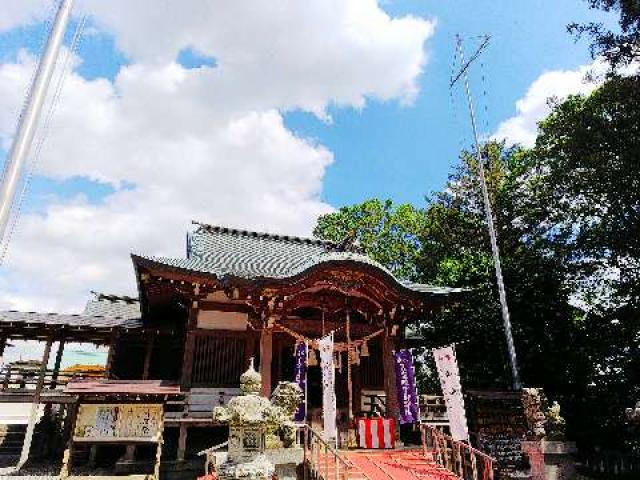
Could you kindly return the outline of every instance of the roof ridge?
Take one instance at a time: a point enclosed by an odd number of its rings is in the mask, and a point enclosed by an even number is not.
[[[289,235],[284,235],[233,228],[208,224],[193,220],[192,223],[200,227],[210,233],[221,233],[245,237],[260,238],[283,242],[303,244],[323,246],[330,248],[331,250],[335,250],[339,249],[339,244],[332,241],[314,238]]]
[[[111,301],[122,301],[128,303],[140,303],[139,297],[133,297],[126,295],[107,294],[107,293],[91,290],[90,293],[94,295],[96,301],[106,300]]]

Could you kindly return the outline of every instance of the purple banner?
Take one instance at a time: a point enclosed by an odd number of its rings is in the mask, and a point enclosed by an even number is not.
[[[419,422],[420,416],[416,386],[414,365],[411,351],[407,350],[401,350],[394,353],[397,396],[398,394],[399,418],[400,424],[410,424]]]
[[[306,418],[306,398],[307,364],[307,345],[301,342],[297,344],[294,356],[295,361],[294,376],[294,382],[301,388],[303,395],[302,400],[297,409],[294,417],[295,421],[300,422],[304,421]]]

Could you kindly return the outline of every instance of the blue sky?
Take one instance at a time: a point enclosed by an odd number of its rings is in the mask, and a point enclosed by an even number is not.
[[[535,124],[547,113],[546,97],[591,91],[581,79],[592,63],[585,40],[576,44],[565,28],[569,22],[603,21],[615,26],[615,16],[588,9],[585,0],[487,1],[431,1],[315,0],[283,2],[280,9],[269,8],[269,2],[184,0],[180,2],[149,0],[78,0],[76,13],[87,12],[89,20],[71,72],[65,78],[64,87],[5,262],[0,267],[0,307],[44,311],[80,311],[91,291],[136,295],[129,253],[174,256],[184,253],[184,234],[193,219],[218,224],[308,236],[318,215],[374,196],[423,206],[424,196],[443,187],[460,150],[472,143],[465,105],[460,89],[449,92],[456,33],[464,34],[467,55],[475,49],[481,34],[492,34],[491,45],[471,70],[471,84],[483,136],[496,133],[512,142],[530,143],[535,136]],[[9,4],[0,14],[0,141],[8,146],[35,61],[19,52],[39,53],[52,0],[26,0]],[[76,15],[67,35],[68,45],[80,17]]]
[[[372,197],[387,197],[399,202],[423,203],[424,195],[442,187],[461,147],[471,143],[466,106],[459,90],[449,93],[448,81],[451,74],[456,33],[464,35],[467,53],[477,48],[479,35],[492,35],[491,45],[472,70],[472,88],[483,133],[491,134],[500,122],[515,114],[514,105],[531,83],[545,71],[574,69],[591,61],[586,41],[576,42],[565,30],[569,22],[602,21],[614,27],[616,16],[589,9],[584,0],[554,0],[481,2],[470,0],[459,0],[446,2],[398,1],[383,2],[382,8],[392,16],[420,16],[438,21],[435,34],[425,47],[429,57],[424,73],[419,78],[420,94],[412,105],[401,105],[398,101],[371,102],[361,110],[334,106],[329,110],[333,121],[325,123],[309,112],[291,111],[285,114],[286,125],[298,135],[315,139],[333,152],[336,160],[327,170],[321,197],[336,208]],[[85,36],[79,51],[83,61],[78,73],[89,80],[102,77],[113,79],[128,58],[117,49],[112,34],[95,33]],[[49,194],[71,196],[82,193],[95,202],[113,191],[108,186],[78,178],[60,183],[39,176],[30,190],[26,209],[47,201]],[[36,54],[41,48],[44,28],[42,23],[14,29],[0,35],[0,60],[15,59],[19,49],[25,48]],[[215,59],[204,57],[188,47],[178,57],[176,61],[189,68],[215,64]],[[69,43],[72,32],[71,28],[66,37]]]
[[[464,34],[467,53],[473,52],[478,45],[478,37],[485,34],[493,36],[490,47],[474,66],[471,87],[477,107],[482,133],[489,135],[496,129],[499,123],[515,114],[515,104],[533,81],[547,70],[570,70],[591,62],[587,42],[576,42],[566,31],[566,25],[571,22],[603,21],[614,27],[615,17],[588,8],[586,2],[580,0],[492,1],[457,0],[432,2],[420,1],[391,1],[384,4],[385,10],[394,15],[416,15],[437,19],[436,32],[427,47],[429,62],[420,80],[421,93],[413,106],[405,107],[393,102],[371,104],[361,112],[348,109],[332,109],[333,123],[326,125],[309,114],[296,112],[287,114],[287,124],[298,133],[316,138],[332,150],[338,160],[328,170],[325,182],[324,198],[334,206],[356,203],[370,197],[387,197],[399,202],[409,202],[422,206],[424,195],[442,188],[461,148],[470,145],[472,140],[465,101],[458,89],[451,98],[448,86],[452,66],[456,34]]]

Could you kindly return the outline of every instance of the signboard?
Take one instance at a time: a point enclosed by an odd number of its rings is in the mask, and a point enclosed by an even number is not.
[[[74,441],[89,441],[93,442],[108,441],[137,441],[158,442],[162,435],[163,404],[80,404],[74,430]]]
[[[469,391],[466,397],[470,415],[469,419],[476,445],[479,449],[497,459],[500,467],[520,469],[526,467],[526,457],[522,449],[522,440],[526,439],[528,429],[520,392],[478,391]]]
[[[463,441],[469,441],[469,436],[467,422],[458,366],[454,348],[453,345],[441,348],[433,349],[433,352],[447,410],[448,417],[450,425],[451,436],[456,440]]]

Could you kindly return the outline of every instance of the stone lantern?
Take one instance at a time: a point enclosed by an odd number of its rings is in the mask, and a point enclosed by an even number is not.
[[[214,420],[229,425],[228,457],[216,470],[220,480],[229,479],[257,480],[270,479],[274,476],[275,467],[265,455],[266,442],[265,437],[267,426],[272,423],[281,416],[281,408],[272,405],[269,400],[259,395],[261,388],[261,376],[254,368],[252,358],[250,367],[240,378],[241,395],[230,400],[226,407],[216,407],[213,412]]]

